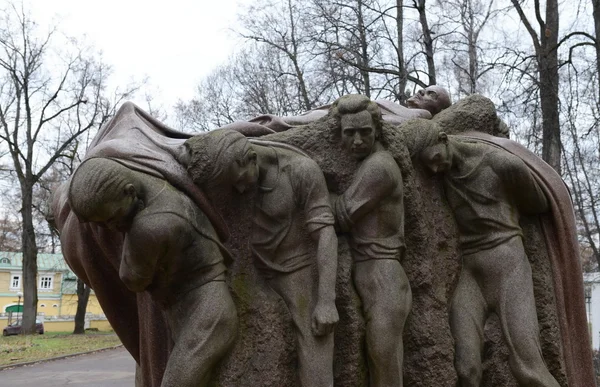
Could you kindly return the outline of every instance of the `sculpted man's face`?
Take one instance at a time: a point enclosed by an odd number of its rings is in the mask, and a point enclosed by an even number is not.
[[[242,161],[236,161],[232,163],[229,173],[231,183],[236,190],[237,191],[242,194],[248,191],[256,186],[258,182],[259,172],[256,153],[250,147],[248,152],[245,155]]]
[[[347,151],[356,159],[361,160],[370,155],[376,140],[376,129],[370,113],[366,110],[353,114],[346,114],[341,117],[341,126],[342,146]]]
[[[413,96],[407,100],[407,106],[410,108],[415,108],[427,110],[433,115],[437,114],[441,110],[446,107],[445,95],[440,95],[446,92],[438,86],[431,86],[420,90]]]
[[[97,210],[94,215],[89,218],[88,221],[95,222],[102,226],[114,231],[124,232],[128,230],[137,211],[137,197],[134,188],[130,183],[118,198],[102,203]]]
[[[444,142],[441,142],[433,146],[426,148],[421,154],[421,160],[426,167],[433,173],[441,173],[445,172],[449,170],[451,166],[451,160],[450,153],[448,148],[448,144]]]

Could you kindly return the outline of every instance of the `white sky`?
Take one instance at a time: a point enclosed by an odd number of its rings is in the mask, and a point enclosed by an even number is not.
[[[29,4],[35,20],[43,25],[58,19],[60,30],[70,36],[80,37],[84,35],[95,48],[102,51],[105,62],[113,67],[112,84],[127,84],[132,78],[138,80],[149,77],[150,83],[149,91],[168,112],[177,99],[188,99],[193,96],[194,90],[200,79],[229,57],[241,41],[231,30],[235,25],[236,17],[247,0],[171,0],[165,1],[145,0],[25,0],[25,4]],[[145,108],[142,98],[138,103]]]

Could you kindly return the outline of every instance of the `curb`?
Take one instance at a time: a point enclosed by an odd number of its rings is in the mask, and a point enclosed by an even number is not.
[[[58,360],[89,354],[99,352],[106,351],[123,347],[123,343],[115,346],[97,349],[83,352],[75,353],[49,358],[38,360],[26,362],[12,364],[8,365],[0,366],[0,372],[4,371],[4,370],[42,363]]]

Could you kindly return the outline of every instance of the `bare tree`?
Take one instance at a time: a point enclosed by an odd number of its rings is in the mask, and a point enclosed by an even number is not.
[[[187,102],[179,101],[175,107],[177,122],[176,126],[181,130],[194,132],[210,130],[230,123],[236,120],[248,119],[261,114],[290,115],[298,114],[305,111],[305,105],[297,97],[297,80],[295,76],[286,72],[286,59],[282,58],[278,50],[269,45],[259,44],[253,44],[231,58],[226,64],[219,67],[198,84],[195,97]]]
[[[539,28],[538,34],[521,6],[522,0],[511,0],[514,7],[531,38],[534,48],[538,74],[539,95],[542,114],[543,135],[542,140],[542,158],[559,173],[561,172],[561,136],[559,114],[559,101],[558,88],[559,84],[558,51],[559,19],[558,0],[547,0],[545,6],[545,19],[541,17],[543,11],[539,1],[535,1],[534,8],[536,21]]]
[[[207,131],[222,126],[231,122],[238,118],[237,106],[236,87],[234,84],[233,67],[232,63],[227,63],[214,71],[205,78],[201,82],[197,87],[195,97],[189,101],[178,101],[175,107],[176,122],[176,127],[181,130],[187,132],[198,132]]]
[[[428,84],[433,85],[437,84],[436,69],[434,55],[434,40],[433,36],[434,31],[430,27],[426,9],[426,0],[412,0],[413,6],[417,11],[419,15],[419,21],[421,25],[422,34],[422,38],[421,42],[423,46],[423,51],[426,60],[429,80]]]
[[[565,141],[563,153],[566,179],[570,186],[578,222],[581,226],[579,231],[581,247],[589,250],[591,258],[595,260],[600,268],[600,245],[598,239],[600,232],[600,174],[597,167],[600,162],[600,150],[598,146],[600,139],[600,131],[597,119],[590,120],[580,116],[586,109],[579,105],[586,104],[589,97],[584,90],[581,94],[577,83],[569,77],[570,89],[569,98],[564,101],[566,105],[566,126],[569,136]],[[591,126],[580,128],[587,121]],[[593,82],[598,85],[597,81]],[[596,94],[592,92],[588,94]]]
[[[489,44],[482,44],[482,37],[485,27],[507,9],[496,7],[497,0],[449,0],[447,1],[438,1],[439,7],[443,10],[444,19],[457,26],[445,41],[450,52],[450,58],[458,84],[458,95],[469,95],[480,92],[482,78],[496,67],[493,60],[486,63],[483,59],[485,52],[491,49]],[[500,53],[494,52],[494,56]]]
[[[600,83],[600,46],[598,37],[600,36],[600,1],[591,0],[595,37],[581,30],[567,34],[559,43],[574,38],[581,38],[571,44],[569,50],[569,57],[566,63],[561,90],[565,96],[562,100],[564,124],[567,134],[563,144],[563,155],[566,179],[570,187],[578,221],[581,247],[588,257],[596,263],[596,268],[600,267],[600,174],[598,168],[600,161]],[[577,55],[572,55],[575,49],[580,50]]]
[[[82,280],[78,278],[77,281],[77,305],[76,314],[74,320],[74,329],[73,334],[85,334],[85,316],[91,290]]]
[[[21,239],[20,226],[18,222],[13,220],[6,212],[0,220],[0,251],[5,252],[18,252],[20,249],[20,244]]]
[[[308,47],[311,43],[303,32],[302,3],[295,0],[276,1],[268,0],[261,0],[256,4],[252,5],[246,14],[240,16],[240,20],[244,30],[239,33],[244,37],[249,40],[264,44],[274,49],[286,58],[286,64],[280,63],[282,74],[290,75],[294,78],[297,89],[297,98],[303,110],[309,110],[315,106],[315,98],[312,94],[312,90],[306,80],[306,74],[311,57]]]
[[[337,69],[337,74],[332,77],[334,86],[344,85],[344,92],[339,93],[336,97],[349,92],[356,92],[372,97],[391,96],[403,103],[406,98],[405,91],[408,79],[417,80],[408,73],[405,58],[404,33],[404,8],[402,0],[392,2],[367,0],[350,0],[334,2],[314,0],[312,10],[313,20],[317,20],[311,32],[318,44],[318,54],[326,56],[328,64],[333,64]]]
[[[34,188],[56,161],[62,158],[77,138],[89,130],[102,124],[113,111],[115,105],[104,96],[106,79],[109,74],[109,68],[97,60],[90,49],[80,47],[76,40],[65,38],[54,29],[44,32],[31,18],[22,5],[9,4],[0,14],[0,23],[3,27],[0,31],[0,137],[7,145],[11,163],[10,167],[17,178],[19,189],[21,224],[23,232],[22,241],[24,291],[23,334],[34,333],[37,304],[37,259],[38,247],[35,230],[34,211]],[[117,93],[121,97],[124,93]]]
[[[593,40],[595,48],[597,76],[600,77],[600,0],[591,0],[593,8],[593,16],[595,36]],[[598,107],[600,110],[600,86],[597,90],[598,94],[598,99],[597,99],[599,103]]]

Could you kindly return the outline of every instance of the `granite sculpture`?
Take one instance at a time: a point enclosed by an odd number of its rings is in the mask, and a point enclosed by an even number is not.
[[[329,197],[323,174],[315,162],[299,150],[274,144],[251,143],[240,133],[226,129],[220,129],[186,140],[188,171],[194,179],[195,183],[207,190],[214,186],[226,186],[234,188],[239,194],[249,193],[255,195],[252,219],[252,233],[250,241],[257,268],[273,290],[283,299],[292,318],[296,333],[299,381],[302,387],[333,387],[333,330],[339,319],[335,304],[335,287],[337,264],[337,240],[334,230],[334,219],[329,202]],[[312,274],[315,268],[317,273],[316,282]],[[311,247],[310,239],[317,245]]]
[[[450,306],[450,326],[455,342],[455,364],[460,386],[480,387],[482,376],[482,356],[484,341],[482,333],[487,319],[492,312],[499,318],[503,338],[508,348],[510,368],[518,383],[523,386],[556,387],[560,386],[546,367],[542,355],[530,264],[523,245],[523,232],[519,222],[520,214],[542,214],[549,210],[548,202],[543,192],[522,160],[506,151],[489,145],[450,136],[431,123],[430,127],[420,131],[422,150],[418,151],[420,160],[433,174],[443,174],[445,193],[450,207],[458,224],[462,266],[459,278]]]
[[[331,113],[338,122],[342,148],[361,163],[349,187],[339,196],[333,200],[336,222],[340,230],[350,234],[349,242],[353,260],[353,281],[360,298],[366,326],[365,340],[371,387],[403,386],[403,330],[412,302],[410,286],[401,264],[405,249],[404,238],[404,215],[402,179],[401,171],[393,158],[380,142],[381,132],[381,113],[378,105],[366,97],[358,95],[346,95],[332,104]]]
[[[165,312],[173,343],[161,383],[162,387],[207,386],[213,368],[232,346],[237,333],[237,318],[235,306],[226,283],[224,256],[230,254],[220,241],[210,221],[188,196],[176,189],[165,180],[129,169],[116,161],[104,158],[91,158],[82,163],[72,177],[69,188],[69,204],[81,222],[90,222],[123,234],[123,245],[119,273],[120,280],[133,292],[147,291],[156,305]]]
[[[587,387],[593,384],[593,369],[586,322],[574,219],[568,192],[559,176],[536,156],[513,141],[498,137],[506,134],[492,102],[481,96],[470,96],[437,113],[431,120],[410,119],[384,109],[378,140],[381,147],[373,145],[372,150],[390,155],[399,170],[391,169],[392,175],[400,173],[403,205],[405,250],[402,263],[412,295],[412,308],[403,328],[403,384],[416,387],[455,386],[459,379],[455,365],[455,350],[449,310],[461,276],[460,224],[444,193],[444,177],[432,175],[417,156],[423,150],[422,134],[432,123],[451,137],[492,147],[495,153],[510,154],[522,161],[547,201],[548,211],[536,215],[519,211],[523,246],[517,248],[530,262],[541,355],[549,373],[560,387]],[[98,134],[85,158],[108,158],[132,170],[167,181],[172,188],[190,198],[195,209],[204,213],[233,257],[225,278],[239,318],[239,329],[232,350],[213,366],[210,383],[223,386],[270,386],[295,387],[300,385],[296,316],[273,289],[272,282],[257,265],[252,240],[256,228],[253,214],[260,192],[252,185],[254,173],[242,161],[228,171],[238,183],[227,185],[228,192],[209,193],[216,185],[198,187],[179,160],[190,166],[189,147],[183,145],[189,136],[169,129],[133,105],[127,103]],[[338,196],[333,213],[349,238],[339,237],[335,305],[340,319],[333,332],[335,345],[331,370],[334,385],[365,387],[377,382],[377,371],[365,346],[368,341],[366,304],[353,277],[358,266],[353,245],[359,240],[362,217],[344,218],[343,209],[352,207],[338,198],[358,198],[351,187],[361,188],[360,169],[369,166],[371,153],[355,157],[341,146],[341,119],[329,111],[299,126],[273,119],[235,124],[229,127],[251,135],[271,134],[249,142],[253,150],[262,147],[284,150],[312,159],[333,196]],[[93,287],[115,331],[138,364],[137,386],[160,386],[172,346],[165,310],[153,300],[150,291],[134,292],[120,279],[119,270],[123,260],[124,233],[112,231],[92,222],[81,223],[68,202],[68,184],[57,190],[53,206],[66,260],[80,278]],[[484,344],[480,385],[495,387],[516,387],[519,383],[509,368],[510,343],[503,338],[501,321],[493,313],[481,332]],[[318,291],[318,273],[314,264],[310,290]],[[195,165],[216,160],[216,158],[197,159]],[[316,243],[308,236],[306,246]],[[396,201],[395,212],[401,208]]]

